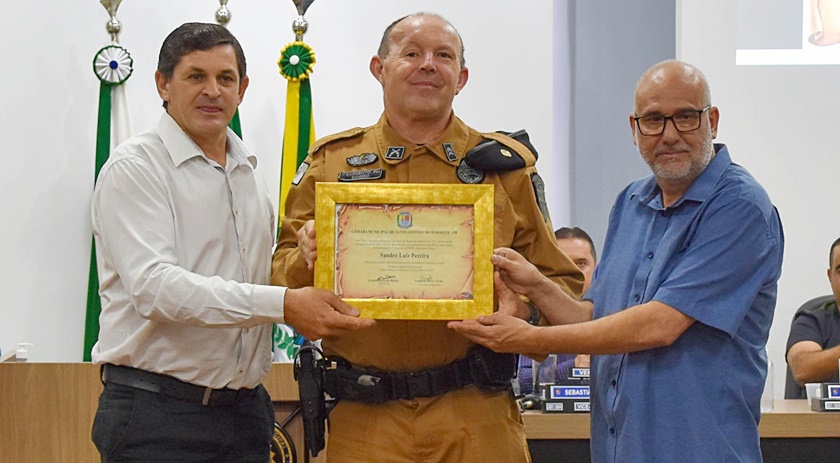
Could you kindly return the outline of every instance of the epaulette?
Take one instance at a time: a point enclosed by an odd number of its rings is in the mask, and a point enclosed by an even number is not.
[[[350,138],[362,134],[366,128],[356,127],[327,136],[316,140],[309,148],[308,153],[310,156],[323,146],[334,141],[341,139]]]
[[[527,133],[524,129],[512,133],[504,132],[481,133],[485,138],[465,155],[464,161],[472,168],[483,172],[507,172],[535,165],[537,158],[537,153],[530,141]]]

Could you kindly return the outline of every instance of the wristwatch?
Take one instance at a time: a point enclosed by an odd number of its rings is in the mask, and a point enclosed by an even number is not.
[[[539,311],[534,304],[528,302],[527,304],[529,308],[530,312],[530,316],[529,323],[534,326],[540,325],[541,315]]]

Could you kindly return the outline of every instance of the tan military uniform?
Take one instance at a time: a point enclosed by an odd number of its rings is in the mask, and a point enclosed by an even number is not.
[[[348,461],[371,462],[444,461],[448,462],[529,461],[521,417],[510,392],[485,393],[472,386],[436,397],[375,404],[342,401],[331,414],[328,460],[332,463]],[[313,284],[313,275],[298,252],[296,231],[308,220],[314,219],[315,183],[344,180],[392,183],[462,183],[456,171],[466,153],[485,138],[482,134],[468,127],[454,115],[440,139],[432,143],[417,145],[403,138],[392,129],[383,115],[375,126],[353,129],[320,140],[314,144],[289,193],[279,241],[273,260],[272,283],[296,288]],[[582,285],[582,276],[575,265],[557,248],[550,222],[543,218],[532,181],[534,155],[515,140],[508,139],[505,145],[517,151],[526,161],[527,167],[508,172],[486,173],[482,183],[495,185],[495,245],[514,248],[568,292],[578,296]],[[475,344],[446,327],[446,321],[417,321],[379,320],[376,326],[339,338],[322,340],[326,355],[339,355],[357,366],[403,372],[418,371],[447,364],[464,357]],[[370,152],[377,156],[359,157]]]

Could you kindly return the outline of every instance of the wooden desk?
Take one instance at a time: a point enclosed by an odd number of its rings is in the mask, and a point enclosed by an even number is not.
[[[761,438],[840,438],[840,412],[816,412],[809,410],[806,400],[776,400],[773,412],[762,415],[759,428]],[[590,435],[589,414],[541,413],[537,411],[527,411],[522,414],[526,425],[526,435],[529,440],[558,439],[589,439]]]
[[[762,415],[759,427],[762,451],[765,463],[778,462],[788,463],[801,461],[812,463],[837,460],[840,450],[840,412],[814,412],[809,409],[805,400],[776,400],[773,411]],[[589,462],[589,451],[590,423],[588,414],[541,413],[537,411],[526,411],[523,415],[526,432],[534,463],[550,462],[557,461],[558,456],[563,455],[564,462]]]
[[[52,363],[0,362],[0,389],[2,397],[0,405],[0,463],[48,462],[55,461],[79,463],[99,461],[99,455],[91,440],[91,429],[102,387],[99,377],[99,367],[90,363]],[[291,364],[274,364],[264,383],[274,402],[278,423],[286,418],[296,405],[298,398],[297,384],[293,380]],[[302,428],[299,418],[291,422],[287,428],[297,448],[299,461],[303,461]],[[323,453],[311,462],[322,462]]]
[[[767,438],[840,438],[840,412],[815,412],[810,410],[806,400],[776,400],[773,411],[762,415],[759,427],[760,437]]]
[[[0,410],[0,463],[38,462],[43,461],[92,462],[99,461],[98,454],[90,439],[91,428],[102,386],[98,377],[99,367],[88,363],[16,363],[2,362],[0,366],[0,390],[3,394]],[[765,461],[808,461],[812,463],[823,461],[828,454],[833,462],[840,453],[840,413],[809,411],[804,400],[776,401],[774,412],[762,416],[760,431]],[[565,461],[588,461],[589,414],[544,414],[528,411],[523,416],[534,462],[555,461],[562,454]],[[264,383],[274,401],[278,422],[283,421],[295,407],[298,399],[297,386],[292,377],[291,364],[274,364]],[[299,461],[303,461],[302,428],[300,419],[294,419],[287,428],[296,444]],[[568,449],[571,445],[583,456],[575,460]],[[321,453],[313,462],[323,461],[325,453]]]
[[[0,363],[0,390],[3,394],[0,415],[0,463],[65,461],[70,462],[99,462],[99,455],[91,440],[91,429],[102,385],[98,378],[98,367],[88,363],[49,363]]]

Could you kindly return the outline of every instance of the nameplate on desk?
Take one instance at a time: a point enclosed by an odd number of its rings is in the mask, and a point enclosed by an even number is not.
[[[544,403],[543,406],[543,411],[546,412],[562,412],[564,408],[564,403],[562,402],[550,402],[548,403]]]
[[[575,401],[574,406],[576,412],[589,412],[590,410],[590,402],[576,402]]]
[[[550,386],[548,399],[554,400],[563,399],[589,399],[590,395],[590,386]]]
[[[570,375],[574,378],[590,378],[590,369],[588,368],[573,368],[572,371],[572,375]]]
[[[832,383],[822,383],[816,392],[816,396],[810,399],[810,408],[814,411],[829,411],[836,412],[840,411],[840,384]]]
[[[836,410],[840,410],[840,401],[826,401],[825,400],[824,405],[825,410],[832,410],[832,411]]]
[[[590,402],[588,398],[568,399],[545,400],[541,401],[541,411],[544,413],[586,413],[590,412]]]

